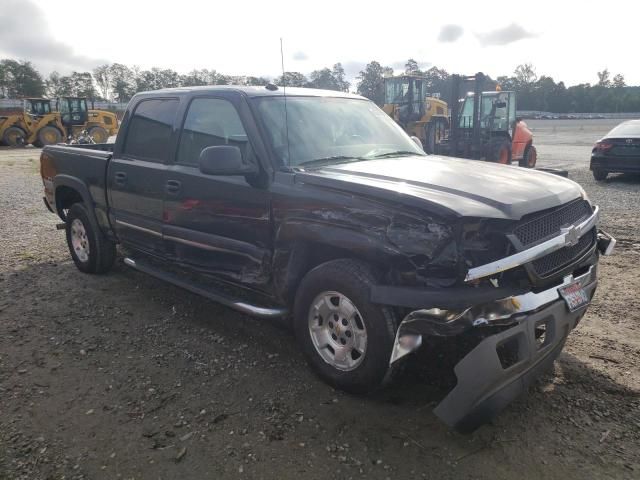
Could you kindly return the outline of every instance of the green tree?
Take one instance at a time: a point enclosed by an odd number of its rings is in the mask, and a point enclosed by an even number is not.
[[[597,72],[598,81],[597,86],[603,87],[607,87],[611,86],[610,73],[606,67],[603,71]]]
[[[309,82],[305,75],[299,72],[286,72],[277,79],[277,84],[281,86],[294,87],[302,87],[306,86]]]
[[[9,98],[32,97],[39,97],[44,95],[44,82],[40,74],[30,62],[26,61],[18,61],[10,59],[4,59],[0,61],[0,95]]]
[[[181,81],[182,86],[195,86],[214,85],[219,77],[218,73],[214,70],[203,69],[201,70],[192,70],[189,74],[182,76]]]
[[[312,71],[310,75],[310,80],[306,86],[312,88],[323,89],[338,90],[332,72],[329,68],[324,68],[324,69]]]
[[[244,85],[251,86],[264,86],[270,83],[270,79],[265,77],[264,77],[247,76],[244,81]]]
[[[109,73],[111,80],[111,91],[114,99],[120,102],[128,102],[136,91],[136,78],[137,71],[119,63],[110,64]]]
[[[416,60],[410,58],[405,65],[405,73],[408,74],[418,74],[422,73]]]
[[[108,64],[97,66],[92,73],[99,91],[100,96],[105,100],[110,100],[111,96],[111,90],[112,86],[111,82],[110,67]]]
[[[613,87],[616,88],[622,88],[626,86],[625,80],[623,75],[622,74],[618,74],[614,76],[613,81]]]
[[[357,78],[357,92],[361,95],[375,102],[379,106],[383,106],[385,98],[384,85],[384,77],[389,76],[393,74],[393,69],[389,67],[383,67],[378,61],[372,61],[366,65],[364,70],[360,71],[359,75]]]
[[[136,92],[157,90],[165,88],[172,88],[181,86],[180,76],[174,71],[170,69],[162,69],[154,67],[150,70],[145,70],[138,73],[135,78]]]
[[[517,82],[522,86],[528,86],[534,83],[538,78],[535,68],[532,64],[526,63],[517,66],[514,72],[515,77]]]
[[[346,92],[349,90],[350,84],[346,79],[345,71],[341,63],[335,63],[332,70],[332,75],[335,81],[336,89],[340,91]]]

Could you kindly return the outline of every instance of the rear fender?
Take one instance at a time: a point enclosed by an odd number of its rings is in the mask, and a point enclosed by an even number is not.
[[[65,187],[71,189],[79,195],[88,212],[91,221],[107,236],[112,237],[107,223],[101,222],[97,219],[95,208],[95,203],[86,184],[79,179],[68,175],[60,174],[53,178],[54,201],[52,206],[55,208],[56,212],[61,219],[65,221],[65,216],[61,202],[58,193],[61,187]]]

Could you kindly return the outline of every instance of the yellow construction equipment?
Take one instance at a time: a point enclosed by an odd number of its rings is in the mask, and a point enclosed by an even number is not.
[[[95,143],[105,143],[110,136],[116,134],[118,129],[117,117],[114,113],[105,111],[88,109],[86,98],[82,97],[61,97],[56,100],[56,108],[52,111],[51,100],[40,98],[30,98],[24,99],[23,113],[0,116],[0,142],[6,145],[13,146],[32,144],[38,147],[59,143],[77,135],[86,129]]]
[[[435,146],[442,139],[438,138],[448,128],[449,118],[448,104],[438,98],[426,96],[426,83],[427,79],[419,75],[406,74],[406,75],[385,77],[385,101],[383,110],[390,116],[410,135],[418,137],[421,141],[426,152],[433,153]]]

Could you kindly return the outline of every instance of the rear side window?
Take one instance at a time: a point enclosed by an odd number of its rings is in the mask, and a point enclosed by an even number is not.
[[[125,155],[163,163],[168,160],[171,154],[171,132],[179,102],[177,99],[153,99],[140,102],[136,108],[129,122],[128,130],[123,152]]]
[[[196,98],[191,103],[189,107],[180,139],[176,162],[182,164],[197,165],[201,151],[205,148],[211,146],[230,145],[239,147],[245,159],[248,140],[246,133],[236,109],[229,101],[215,98]]]

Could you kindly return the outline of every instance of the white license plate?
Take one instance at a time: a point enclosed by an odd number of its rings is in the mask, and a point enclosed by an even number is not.
[[[581,286],[580,282],[575,282],[559,288],[559,292],[565,301],[568,307],[571,312],[575,311],[589,304],[589,298],[586,291]]]

